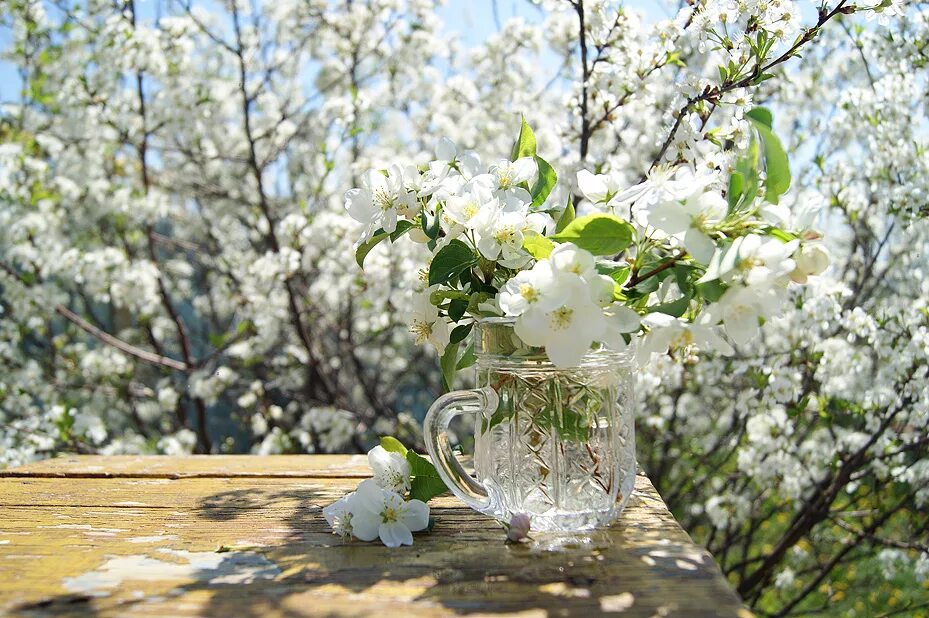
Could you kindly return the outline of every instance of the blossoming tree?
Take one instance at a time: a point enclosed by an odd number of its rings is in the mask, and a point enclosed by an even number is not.
[[[709,547],[748,603],[766,615],[839,609],[867,613],[926,602],[914,585],[929,578],[929,387],[929,287],[927,277],[929,146],[926,125],[929,13],[920,2],[832,0],[805,6],[783,0],[689,3],[680,13],[654,24],[618,2],[545,1],[540,24],[513,19],[473,50],[446,39],[431,1],[297,2],[203,4],[174,0],[154,4],[11,0],[0,11],[13,42],[4,53],[22,77],[22,93],[7,92],[0,117],[0,455],[7,464],[64,450],[82,452],[361,451],[381,432],[417,441],[414,417],[443,387],[435,358],[407,329],[433,310],[410,302],[425,248],[381,242],[365,257],[363,274],[353,260],[358,227],[342,206],[345,189],[365,186],[364,171],[431,160],[436,138],[445,135],[464,149],[508,154],[523,112],[562,185],[548,200],[583,213],[628,207],[614,198],[635,185],[654,190],[668,164],[732,173],[749,154],[764,165],[763,186],[784,188],[765,214],[787,231],[823,230],[832,265],[822,275],[819,248],[797,256],[799,287],[782,317],[770,320],[764,306],[735,297],[719,304],[718,318],[734,354],[719,357],[678,336],[662,342],[640,379],[639,460],[687,528]],[[720,203],[696,201],[653,217],[697,256],[720,219]],[[790,157],[789,168],[764,146],[766,132],[776,135]],[[467,201],[449,207],[463,226],[468,222]],[[682,291],[667,285],[661,302],[678,302]],[[902,596],[879,580],[913,584]],[[869,587],[863,598],[852,598],[847,586]],[[749,115],[761,106],[774,117]],[[728,184],[726,196],[746,189]]]

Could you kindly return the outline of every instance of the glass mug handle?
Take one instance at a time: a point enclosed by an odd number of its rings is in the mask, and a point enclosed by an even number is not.
[[[450,490],[471,508],[481,512],[490,506],[490,499],[485,488],[480,482],[465,471],[450,448],[448,436],[448,428],[451,421],[461,413],[485,414],[489,417],[496,410],[499,400],[496,392],[490,386],[477,389],[454,391],[441,396],[433,404],[427,412],[424,422],[424,433],[426,449],[433,461],[440,476]]]

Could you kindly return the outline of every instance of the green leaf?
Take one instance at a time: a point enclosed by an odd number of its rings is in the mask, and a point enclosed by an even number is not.
[[[463,317],[469,306],[469,300],[455,299],[450,302],[448,309],[448,314],[452,321],[457,322]]]
[[[474,352],[474,347],[472,343],[464,352],[456,365],[456,370],[462,370],[472,366],[476,361],[476,356]]]
[[[696,288],[699,294],[705,299],[710,302],[716,302],[720,299],[727,288],[723,283],[716,279],[702,283],[697,283]]]
[[[665,60],[667,64],[684,68],[686,66],[685,62],[681,59],[681,55],[679,51],[675,51],[673,52],[666,52],[666,56]]]
[[[769,129],[773,129],[773,114],[767,108],[761,107],[756,107],[745,113],[747,117],[754,121],[762,124]]]
[[[427,212],[423,211],[421,221],[421,226],[425,234],[434,241],[438,238],[441,227],[441,220],[442,204],[439,204],[434,215],[429,215]]]
[[[775,75],[770,73],[762,73],[753,80],[753,84],[757,85],[775,77]]]
[[[363,268],[363,264],[366,257],[375,246],[390,236],[390,234],[380,229],[369,239],[357,247],[355,256],[356,262],[360,268]]]
[[[535,135],[523,116],[521,122],[521,126],[518,138],[513,148],[512,153],[511,160],[516,161],[517,159],[529,156],[535,156],[537,147]]]
[[[652,276],[640,282],[629,290],[628,291],[630,297],[639,297],[647,295],[657,290],[661,281],[660,276]]]
[[[692,298],[692,294],[684,293],[681,298],[668,302],[650,306],[646,309],[651,313],[656,312],[666,314],[675,317],[681,317],[688,309]]]
[[[498,290],[494,289],[491,291],[483,291],[472,293],[469,301],[467,311],[472,314],[481,314],[482,312],[479,308],[479,304],[486,302],[496,294]]]
[[[702,277],[696,281],[697,285],[719,279],[719,277],[729,272],[735,268],[739,260],[739,250],[744,237],[739,237],[727,247],[721,247],[716,250],[708,265],[706,270]]]
[[[411,468],[411,481],[410,498],[426,502],[432,498],[446,493],[448,490],[434,466],[430,461],[410,449],[406,454],[406,458]]]
[[[460,290],[436,290],[430,294],[430,303],[437,306],[448,300],[460,299],[464,300],[470,297],[468,293]]]
[[[428,285],[445,284],[454,277],[458,276],[467,269],[477,263],[477,258],[469,247],[460,240],[454,239],[434,256],[429,269]]]
[[[533,256],[537,260],[541,260],[547,258],[554,248],[554,243],[548,238],[536,233],[527,233],[524,237],[523,248]]]
[[[444,385],[447,391],[451,391],[457,364],[458,356],[458,351],[460,343],[449,343],[446,347],[440,361]]]
[[[745,185],[744,176],[739,172],[733,172],[729,180],[727,195],[727,199],[730,213],[736,208],[742,195],[744,186]]]
[[[569,195],[568,202],[563,212],[556,225],[556,233],[560,233],[569,224],[574,220],[576,215],[574,206]]]
[[[772,204],[777,204],[780,196],[790,188],[791,178],[787,156],[779,139],[773,132],[766,122],[771,120],[771,115],[769,111],[763,108],[756,108],[747,113],[749,118],[760,137],[763,144],[766,176],[765,187],[765,199]],[[755,116],[760,116],[760,120]]]
[[[450,344],[457,344],[464,340],[470,333],[473,327],[473,323],[457,325],[450,333]]]
[[[784,242],[789,242],[798,238],[798,236],[792,233],[776,227],[771,226],[767,229],[768,234]]]
[[[557,174],[548,162],[536,155],[535,160],[538,166],[538,179],[531,191],[531,195],[533,199],[531,206],[535,207],[542,205],[551,193],[557,182]]]
[[[571,242],[595,255],[615,255],[627,248],[632,243],[634,229],[629,223],[613,215],[597,213],[575,219],[562,230],[551,238],[560,242]]]
[[[366,257],[374,247],[385,239],[390,238],[391,242],[396,240],[411,229],[415,225],[411,222],[406,220],[398,220],[395,232],[389,233],[379,228],[371,238],[356,249],[356,262],[359,267],[363,268],[363,264]]]
[[[613,279],[616,284],[621,285],[625,283],[629,276],[630,272],[630,266],[622,266],[614,268],[602,268],[598,266],[598,272],[601,274],[605,274]]]
[[[559,433],[562,438],[569,441],[584,442],[588,440],[590,436],[590,428],[587,423],[586,418],[579,412],[569,409],[564,409],[562,413],[558,430]]]
[[[541,428],[547,429],[554,428],[563,440],[571,442],[583,442],[589,439],[589,426],[585,423],[585,419],[579,412],[566,408],[559,413],[553,412],[551,408],[545,408],[536,415],[534,422]]]
[[[761,152],[759,145],[759,140],[753,132],[750,138],[748,151],[739,158],[736,162],[736,171],[743,176],[743,185],[741,193],[744,197],[742,204],[747,205],[751,205],[755,200],[758,194],[760,180],[758,170],[760,164]]]
[[[390,436],[384,436],[380,438],[380,446],[389,452],[395,452],[400,454],[406,458],[408,451],[399,440]]]
[[[414,227],[414,223],[407,220],[398,220],[395,231],[389,235],[391,242],[394,242]]]

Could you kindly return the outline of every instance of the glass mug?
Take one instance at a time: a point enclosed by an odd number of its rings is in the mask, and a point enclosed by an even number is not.
[[[557,368],[548,360],[543,348],[525,345],[515,333],[513,318],[489,318],[478,321],[473,334],[478,388],[447,393],[433,403],[424,420],[425,445],[447,487],[471,508],[505,522],[514,514],[528,514],[534,531],[580,531],[606,525],[618,518],[634,487],[636,470],[634,430],[633,366],[631,353],[620,353],[601,348],[588,352],[577,367]],[[475,414],[475,477],[468,474],[449,447],[448,424],[459,414]]]

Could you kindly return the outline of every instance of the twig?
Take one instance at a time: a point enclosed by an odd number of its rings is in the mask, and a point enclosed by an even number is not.
[[[683,252],[674,257],[642,275],[637,273],[633,274],[625,285],[626,288],[632,288],[643,281],[664,271],[676,265],[687,254]]]
[[[588,115],[588,83],[590,76],[590,67],[588,63],[588,55],[586,35],[585,16],[583,0],[572,2],[578,17],[579,35],[582,75],[580,107],[581,122],[580,141],[580,150],[579,154],[581,163],[585,160],[588,152],[591,133]]]
[[[190,370],[189,366],[180,361],[144,350],[126,342],[96,327],[62,305],[57,305],[54,310],[62,316],[92,336],[107,344],[147,363],[168,368],[179,371],[186,372]]]

